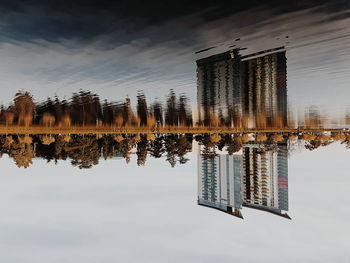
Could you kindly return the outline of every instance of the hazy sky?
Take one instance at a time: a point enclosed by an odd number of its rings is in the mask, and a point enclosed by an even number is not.
[[[349,199],[347,191],[350,182],[349,173],[349,151],[343,145],[336,144],[309,152],[294,153],[289,161],[289,213],[292,221],[264,212],[243,208],[244,221],[213,209],[197,206],[197,177],[196,156],[193,154],[188,164],[173,168],[164,160],[149,159],[145,167],[136,167],[136,160],[132,160],[127,167],[124,160],[103,161],[92,169],[86,171],[71,167],[69,162],[58,162],[57,166],[42,160],[34,160],[34,165],[27,169],[19,169],[7,158],[0,159],[0,164],[2,168],[0,190],[0,208],[2,212],[0,219],[0,262],[7,262],[117,262],[209,262],[301,262],[348,262],[350,257],[348,249],[350,231],[348,224],[350,216]]]

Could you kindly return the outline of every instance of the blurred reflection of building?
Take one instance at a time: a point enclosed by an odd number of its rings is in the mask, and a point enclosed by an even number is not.
[[[204,159],[202,155],[199,155],[198,172],[198,204],[204,206],[217,209],[233,215],[242,218],[240,210],[242,207],[242,176],[241,171],[242,159],[242,155],[234,155],[220,154],[211,159]]]
[[[271,126],[283,126],[287,125],[287,96],[286,73],[286,51],[282,48],[273,49],[246,56],[241,56],[237,50],[227,52],[202,59],[197,61],[197,82],[198,118],[200,122],[206,125],[212,125],[216,122],[224,125],[233,126],[242,125],[249,128]]]
[[[248,117],[249,122],[248,126],[258,127],[262,125],[273,126],[280,125],[287,126],[287,103],[286,68],[286,57],[285,50],[270,54],[256,57],[253,55],[242,58],[241,70],[242,76],[242,96],[243,112],[244,116]],[[264,123],[261,123],[261,118],[265,119]]]
[[[258,144],[247,144],[243,146],[242,154],[236,154],[232,155],[224,154],[219,154],[213,158],[209,159],[205,159],[203,155],[198,155],[198,204],[220,210],[234,215],[243,218],[240,210],[243,206],[257,209],[269,212],[290,219],[289,215],[284,211],[288,211],[288,170],[287,147],[285,144],[280,144],[274,147],[268,148]]]
[[[197,78],[198,115],[198,119],[206,125],[210,125],[211,121],[214,116],[224,118],[229,122],[232,121],[234,116],[240,116],[242,111],[241,78],[240,73],[241,61],[237,50],[230,52],[228,52],[202,59],[197,61]]]

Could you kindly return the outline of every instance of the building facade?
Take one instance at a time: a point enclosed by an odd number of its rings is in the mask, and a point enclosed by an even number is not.
[[[241,172],[242,160],[242,155],[234,155],[220,154],[210,159],[204,159],[203,155],[198,155],[198,204],[220,210],[238,217],[242,217],[240,211],[242,207],[242,176]]]
[[[204,206],[217,209],[224,212],[243,218],[241,212],[242,206],[253,208],[269,212],[283,217],[290,218],[286,212],[289,209],[288,204],[288,166],[287,145],[283,144],[271,145],[267,146],[262,144],[249,143],[244,145],[241,154],[235,154],[231,155],[222,153],[210,158],[205,158],[204,154],[198,154],[198,204]]]
[[[282,211],[288,211],[288,167],[287,144],[277,144],[277,146],[269,147],[263,147],[259,144],[252,143],[244,146],[243,151],[242,173],[243,205],[250,207],[267,211],[283,216],[287,217],[289,216]]]

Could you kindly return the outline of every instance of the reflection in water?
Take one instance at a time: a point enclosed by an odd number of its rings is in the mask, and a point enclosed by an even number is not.
[[[106,100],[101,101],[98,95],[89,91],[81,91],[73,94],[71,98],[61,100],[57,97],[36,103],[29,92],[17,92],[12,104],[6,107],[1,105],[0,114],[0,134],[101,134],[132,133],[213,133],[217,132],[228,133],[263,132],[323,132],[334,131],[341,132],[344,127],[348,127],[350,119],[348,112],[340,120],[332,119],[321,113],[321,109],[316,106],[310,106],[305,109],[304,116],[293,116],[293,112],[287,104],[287,87],[286,50],[282,47],[247,55],[240,55],[240,50],[236,49],[206,58],[197,61],[197,77],[198,81],[197,90],[197,111],[191,111],[189,100],[184,94],[177,95],[172,89],[163,104],[159,99],[149,103],[142,91],[138,93],[135,106],[127,96],[124,101],[112,102]]]
[[[165,102],[157,100],[152,103],[148,102],[143,92],[139,91],[135,106],[129,97],[119,102],[101,101],[98,95],[88,91],[82,91],[73,94],[70,100],[50,99],[36,104],[29,92],[18,92],[12,104],[7,107],[1,106],[0,118],[0,153],[9,155],[19,167],[29,168],[35,158],[42,158],[48,161],[69,160],[73,166],[81,168],[90,168],[98,164],[100,159],[124,158],[129,164],[131,155],[136,154],[138,167],[145,165],[148,157],[159,158],[163,157],[173,167],[177,164],[185,164],[189,159],[186,154],[193,151],[198,153],[198,205],[214,208],[232,215],[242,218],[242,208],[247,207],[269,212],[290,219],[288,213],[288,153],[300,145],[311,151],[338,141],[350,146],[350,132],[338,126],[334,128],[335,121],[321,115],[317,107],[307,107],[303,118],[294,119],[287,104],[287,85],[286,50],[281,47],[247,55],[241,55],[238,48],[197,61],[197,114],[190,109],[188,99],[184,94],[177,95],[171,90]],[[350,118],[345,115],[341,124],[347,124]]]
[[[92,128],[108,127],[108,129],[126,127],[142,127],[153,128],[158,125],[177,126],[188,126],[192,125],[192,116],[187,103],[188,99],[183,95],[178,98],[171,90],[164,108],[160,102],[156,101],[149,106],[144,95],[141,91],[137,97],[137,101],[136,110],[132,107],[130,98],[126,98],[125,101],[117,102],[100,101],[99,96],[88,91],[81,91],[78,93],[74,93],[69,101],[65,100],[60,100],[56,96],[54,100],[49,98],[45,101],[40,103],[34,103],[33,98],[29,92],[18,92],[15,97],[13,103],[6,108],[2,106],[0,112],[0,123],[2,130],[7,131],[14,125],[23,126],[29,128],[35,126],[42,133],[50,133],[51,128],[68,129],[74,126],[76,128],[82,128],[87,131]]]
[[[198,81],[198,102],[199,122],[205,125],[227,126],[248,128],[287,127],[287,96],[286,73],[286,51],[280,48],[272,51],[270,50],[247,56],[239,56],[239,50],[234,50],[197,61]]]

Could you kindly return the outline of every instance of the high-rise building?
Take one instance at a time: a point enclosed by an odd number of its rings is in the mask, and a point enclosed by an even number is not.
[[[203,155],[198,155],[198,204],[204,206],[217,209],[224,212],[231,214],[238,217],[243,218],[240,210],[242,207],[242,168],[242,156],[237,154],[237,155],[220,154],[210,159],[205,159]]]
[[[217,209],[242,218],[241,210],[242,206],[253,208],[269,212],[290,219],[286,211],[288,211],[288,169],[287,148],[287,144],[267,145],[256,143],[250,143],[243,146],[242,154],[218,154],[209,158],[202,154],[198,154],[198,204],[204,206]]]
[[[288,201],[288,151],[286,146],[282,146],[278,148],[277,162],[278,180],[278,188],[279,208],[280,210],[287,211],[289,210]]]
[[[243,181],[243,206],[264,210],[288,218],[290,217],[282,211],[288,211],[288,188],[287,145],[283,144],[278,144],[277,147],[262,147],[261,145],[252,143],[244,146],[243,151]]]

